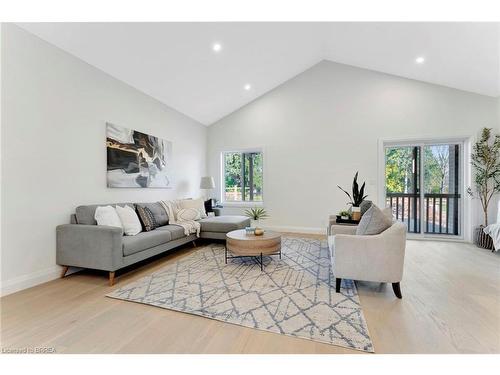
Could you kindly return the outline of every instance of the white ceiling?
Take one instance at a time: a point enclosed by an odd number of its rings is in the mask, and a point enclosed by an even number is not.
[[[21,27],[202,123],[209,125],[319,62],[325,59],[491,96],[500,96],[500,23],[21,23]],[[216,41],[223,46],[217,54],[211,48]],[[416,56],[425,56],[426,62],[420,65],[415,63]],[[249,91],[242,89],[247,82],[253,86]]]

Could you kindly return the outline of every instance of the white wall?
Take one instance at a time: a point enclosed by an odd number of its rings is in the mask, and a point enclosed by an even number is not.
[[[500,97],[498,98],[497,99],[497,122],[498,130],[500,133]]]
[[[359,170],[361,180],[366,180],[369,198],[378,201],[378,139],[383,138],[445,137],[474,137],[482,126],[497,127],[497,99],[326,61],[324,61],[209,127],[208,142],[209,172],[215,176],[220,189],[220,152],[225,149],[263,147],[265,151],[264,160],[264,203],[270,214],[266,226],[289,230],[324,232],[328,216],[345,207],[346,197],[335,185],[339,184],[349,189],[354,172]],[[225,210],[226,213],[242,211],[234,208]],[[472,217],[478,215],[473,209]]]
[[[1,147],[2,167],[2,234],[1,277],[3,294],[36,284],[58,276],[59,270],[55,263],[55,226],[67,222],[75,207],[81,204],[154,200],[200,195],[198,187],[200,176],[204,175],[206,167],[206,127],[183,115],[78,59],[11,24],[2,24],[2,123]],[[107,189],[106,182],[105,121],[136,129],[172,141],[173,145],[175,188],[171,190],[163,189]]]

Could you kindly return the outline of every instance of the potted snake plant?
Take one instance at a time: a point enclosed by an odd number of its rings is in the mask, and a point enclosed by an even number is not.
[[[364,195],[365,183],[364,181],[360,189],[357,180],[359,172],[356,172],[353,180],[352,189],[352,195],[348,192],[338,185],[336,186],[341,190],[349,197],[350,201],[348,203],[351,207],[351,216],[352,220],[359,221],[361,217],[361,213],[360,206],[363,201],[368,195]]]

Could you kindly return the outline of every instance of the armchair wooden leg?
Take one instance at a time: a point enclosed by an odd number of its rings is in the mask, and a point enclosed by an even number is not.
[[[69,266],[63,266],[63,268],[61,272],[61,276],[59,277],[64,278],[69,268]]]
[[[343,280],[340,278],[336,278],[336,293],[340,293],[341,281]]]
[[[109,286],[113,286],[114,284],[114,282],[115,272],[109,272]]]
[[[397,298],[402,299],[402,295],[401,291],[400,284],[399,282],[395,283],[392,283],[392,287],[395,295],[396,295]]]
[[[196,243],[193,239],[192,244],[192,245],[195,249],[196,246]]]

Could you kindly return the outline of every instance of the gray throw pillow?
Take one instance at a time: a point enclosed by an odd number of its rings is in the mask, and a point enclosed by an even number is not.
[[[154,202],[152,203],[136,203],[136,206],[146,207],[151,211],[152,215],[153,215],[158,227],[166,225],[169,223],[169,218],[167,212],[159,202]]]
[[[372,201],[368,200],[363,200],[360,205],[359,207],[360,209],[361,215],[362,217],[367,210],[368,212],[368,210],[371,206],[373,204]]]
[[[362,216],[356,231],[356,235],[375,235],[380,233],[384,231],[389,228],[392,224],[392,220],[379,208],[373,203],[370,208],[366,211],[364,215]]]

